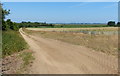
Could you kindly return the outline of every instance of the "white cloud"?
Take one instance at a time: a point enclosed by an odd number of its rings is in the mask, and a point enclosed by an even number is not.
[[[120,0],[4,0],[1,2],[118,2]]]

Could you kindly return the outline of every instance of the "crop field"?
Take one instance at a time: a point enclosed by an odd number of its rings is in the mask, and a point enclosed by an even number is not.
[[[105,24],[52,24],[52,26],[45,25],[37,26],[37,24],[34,24],[34,26],[31,25],[31,28],[87,28],[100,27],[111,27]],[[51,25],[51,24],[50,23],[50,25]],[[30,26],[29,25],[29,27],[30,27]]]
[[[37,31],[59,31],[57,32],[62,31],[76,31],[83,30],[96,31],[118,31],[118,27],[104,27],[98,28],[100,27],[95,27],[93,28],[25,28],[27,29]]]
[[[107,32],[105,31],[109,32],[111,31],[115,32],[114,31],[118,32],[118,28],[114,27],[116,28],[112,27],[107,27],[102,28],[28,28],[24,29],[24,31],[30,34],[38,36],[36,35],[38,35],[42,37],[49,38],[62,41],[65,42],[77,45],[86,46],[84,47],[92,48],[94,50],[103,52],[107,54],[113,55],[117,55],[118,49],[118,36],[117,32],[116,34],[105,35],[107,34],[98,34],[100,35],[92,34],[86,34],[78,32],[77,33],[74,31],[84,30],[91,31],[95,30],[93,31],[100,31],[104,32],[102,31]],[[66,31],[68,32],[65,32]]]
[[[96,34],[100,35],[103,34],[108,35],[112,35],[116,34],[117,36],[118,32],[118,28],[116,27],[105,27],[97,28],[93,27],[95,28],[25,28],[29,30],[40,31],[46,31],[59,32],[66,32],[70,33],[68,32],[74,33],[78,33],[91,34]]]
[[[56,24],[55,23],[54,28],[86,28],[99,27],[108,27],[108,25],[102,24]]]
[[[2,53],[3,57],[6,56],[10,55],[14,53],[22,51],[27,48],[27,47],[26,43],[22,37],[19,33],[18,31],[3,31],[2,34],[2,44],[3,42],[2,47]]]

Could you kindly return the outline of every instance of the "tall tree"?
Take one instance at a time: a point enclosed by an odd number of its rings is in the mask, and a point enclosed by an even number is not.
[[[6,24],[6,25],[10,27],[7,27],[13,30],[14,29],[13,22],[12,23],[11,19],[7,19]]]
[[[6,16],[10,14],[10,10],[5,10],[2,8],[2,4],[0,2],[0,9],[2,12],[2,19],[1,17],[2,21],[2,30],[7,30],[8,26],[7,27],[5,20],[4,22],[5,16]]]

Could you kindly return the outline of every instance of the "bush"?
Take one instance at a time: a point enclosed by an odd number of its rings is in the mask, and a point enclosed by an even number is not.
[[[15,31],[8,30],[10,31],[3,31],[2,34],[2,44],[3,42],[2,47],[2,53],[3,57],[9,55],[10,55],[16,52],[19,52],[25,49],[26,47],[26,43],[23,39],[21,35],[20,36],[19,32]]]
[[[109,21],[107,25],[110,26],[115,26],[115,21]]]
[[[11,21],[11,19],[7,19],[7,21],[5,21],[5,25],[8,26],[9,29],[17,31],[19,29],[19,25],[18,27],[17,23]]]

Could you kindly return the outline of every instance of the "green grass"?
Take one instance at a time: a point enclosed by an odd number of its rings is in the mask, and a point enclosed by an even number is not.
[[[103,24],[54,24],[54,27],[48,26],[35,27],[29,27],[32,28],[86,28],[99,27],[110,27],[110,26]]]
[[[2,56],[2,30],[0,30],[0,59]]]
[[[109,27],[106,25],[102,25],[104,24],[99,25],[101,24],[97,25],[93,25],[87,24],[89,25],[85,24],[87,25],[74,24],[61,24],[59,25],[55,25],[54,28],[81,28],[79,27],[83,28],[87,28],[88,26],[88,28],[93,27]]]
[[[2,53],[3,57],[10,55],[14,53],[20,52],[21,51],[27,48],[27,47],[26,43],[22,37],[19,33],[18,31],[14,31],[8,30],[10,31],[3,31],[2,34],[2,44],[3,42],[2,47]]]

